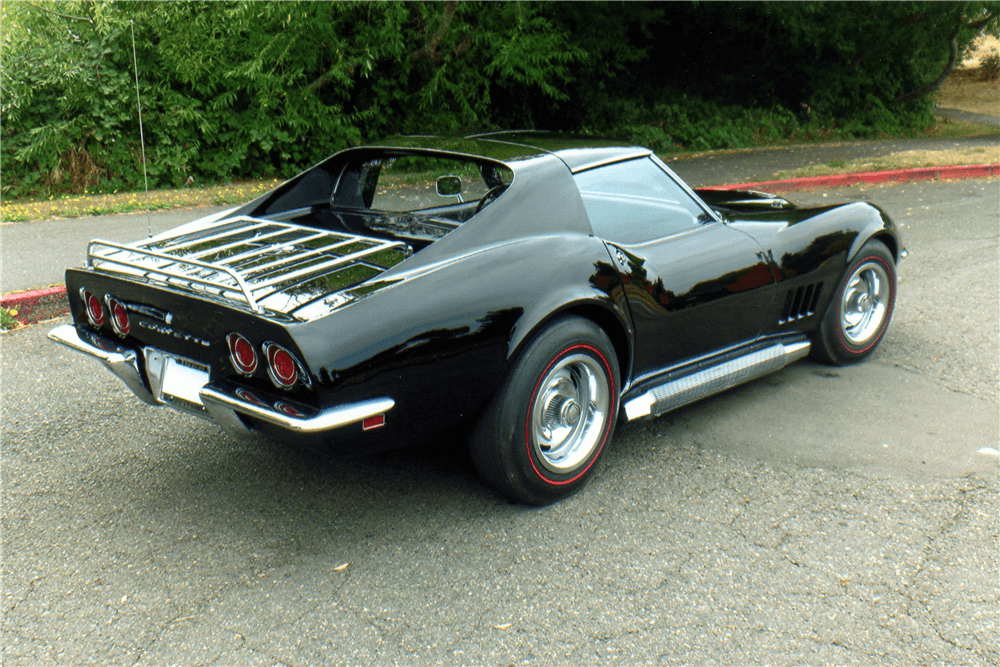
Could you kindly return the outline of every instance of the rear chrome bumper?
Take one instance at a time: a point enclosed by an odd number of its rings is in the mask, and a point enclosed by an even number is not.
[[[132,392],[144,402],[154,406],[159,404],[148,389],[142,379],[138,364],[138,354],[133,350],[122,347],[113,341],[86,331],[81,333],[72,325],[61,325],[50,331],[47,336],[52,340],[99,361],[126,384]]]
[[[143,354],[149,382],[144,382],[136,351],[119,345],[114,341],[68,324],[52,329],[48,335],[50,339],[97,360],[123,381],[129,389],[145,403],[156,406],[165,405],[216,423],[234,437],[248,437],[254,433],[242,416],[275,425],[293,432],[307,434],[324,432],[366,420],[388,412],[394,405],[393,399],[386,397],[375,398],[321,410],[288,400],[275,400],[224,380],[209,383],[207,370],[199,370],[196,365],[154,348],[143,348]]]
[[[287,401],[268,402],[247,391],[224,382],[216,382],[203,387],[200,392],[201,401],[216,422],[220,421],[235,412],[299,433],[320,433],[356,423],[387,412],[395,405],[393,399],[381,397],[321,410]],[[248,394],[254,398],[248,399]]]

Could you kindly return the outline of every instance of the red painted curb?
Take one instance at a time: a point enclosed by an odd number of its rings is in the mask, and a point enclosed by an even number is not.
[[[11,294],[0,296],[0,305],[6,307],[10,304],[26,302],[37,302],[40,298],[53,295],[62,294],[66,293],[66,287],[61,285],[43,289]]]
[[[32,324],[64,315],[69,312],[69,304],[67,299],[65,286],[57,286],[48,288],[0,296],[0,307],[17,312],[14,317],[20,325]]]
[[[875,184],[890,182],[904,182],[955,178],[960,179],[1000,176],[1000,163],[991,165],[963,165],[940,167],[915,168],[896,170],[797,178],[783,180],[712,186],[702,189],[711,190],[733,190],[760,189],[772,192],[788,192],[810,188],[839,187],[860,183]]]

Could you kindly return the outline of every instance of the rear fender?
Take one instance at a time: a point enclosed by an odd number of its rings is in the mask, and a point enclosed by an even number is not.
[[[603,242],[590,236],[587,245],[579,250],[588,254],[589,261],[579,256],[573,266],[582,267],[581,273],[562,276],[562,286],[545,293],[543,297],[530,304],[517,322],[509,341],[507,357],[510,362],[533,337],[555,319],[565,315],[576,315],[593,321],[609,336],[615,348],[622,376],[622,386],[626,385],[631,373],[631,363],[634,356],[634,333],[632,319],[620,274],[611,260],[610,252]],[[549,285],[556,285],[559,278],[550,276]]]
[[[631,320],[624,303],[619,303],[608,295],[595,290],[587,293],[576,293],[569,291],[564,294],[553,295],[556,303],[552,310],[545,308],[538,308],[526,313],[517,323],[508,347],[508,361],[513,360],[518,353],[528,345],[535,336],[546,328],[549,323],[563,316],[578,316],[592,321],[605,331],[614,346],[622,374],[621,385],[626,386],[631,373],[631,361],[633,357],[633,334]]]
[[[400,281],[325,317],[303,325],[296,339],[307,360],[321,376],[320,388],[340,395],[365,388],[393,389],[399,412],[409,412],[438,394],[435,387],[463,387],[457,400],[452,392],[441,392],[445,414],[474,414],[496,389],[512,360],[536,330],[561,313],[571,312],[593,319],[606,329],[621,359],[628,361],[631,326],[620,278],[602,241],[579,233],[536,237],[484,249],[426,272],[397,276]]]

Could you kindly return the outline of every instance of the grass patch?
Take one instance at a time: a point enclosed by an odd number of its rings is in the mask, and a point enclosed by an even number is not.
[[[982,67],[962,69],[956,69],[943,84],[935,96],[935,103],[940,107],[960,109],[971,112],[995,116],[1000,116],[1000,82],[996,79],[991,80]]]
[[[927,139],[952,139],[985,136],[1000,133],[997,127],[963,121],[954,121],[944,118],[938,118],[933,126],[923,132],[885,133],[876,139],[871,140],[846,138],[834,132],[821,129],[796,132],[793,136],[775,140],[760,139],[751,147],[707,151],[689,147],[680,147],[676,145],[666,145],[661,148],[650,146],[640,141],[641,137],[633,137],[634,142],[653,148],[660,157],[665,160],[680,158],[698,157],[716,152],[727,152],[735,150],[753,150],[757,148],[779,148],[789,146],[811,145],[849,142],[881,141]]]
[[[144,192],[132,192],[90,195],[86,191],[81,195],[28,199],[0,202],[0,221],[9,222],[131,213],[152,210],[195,208],[210,206],[242,204],[271,189],[281,182],[276,179],[253,181],[210,187],[151,191],[147,197]]]
[[[147,197],[143,192],[71,195],[56,197],[8,200],[0,203],[0,222],[23,222],[36,220],[108,215],[161,210],[241,205],[272,189],[281,183],[277,178],[202,188],[184,188],[176,190],[152,190]],[[433,186],[436,174],[429,172],[399,172],[392,174],[383,174],[379,182],[380,190],[419,185]],[[479,174],[471,165],[467,172],[458,175],[471,177]]]
[[[944,139],[961,138],[990,135],[1000,132],[995,126],[985,125],[964,121],[954,121],[942,118],[927,132],[921,136],[924,138],[940,138]]]
[[[775,180],[805,177],[913,168],[976,164],[1000,164],[1000,146],[950,150],[932,151],[926,150],[905,151],[878,158],[862,160],[846,163],[838,161],[820,165],[811,165],[798,169],[776,172]]]

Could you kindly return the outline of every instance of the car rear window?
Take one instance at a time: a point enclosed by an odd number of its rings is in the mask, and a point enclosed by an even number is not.
[[[479,164],[471,161],[448,158],[430,157],[422,155],[405,155],[380,161],[376,187],[370,208],[385,211],[408,211],[440,207],[462,202],[479,201],[490,188]],[[435,181],[442,176],[457,176],[462,182],[461,192],[455,196],[441,196],[436,193]],[[505,173],[507,183],[511,180],[509,173]]]

